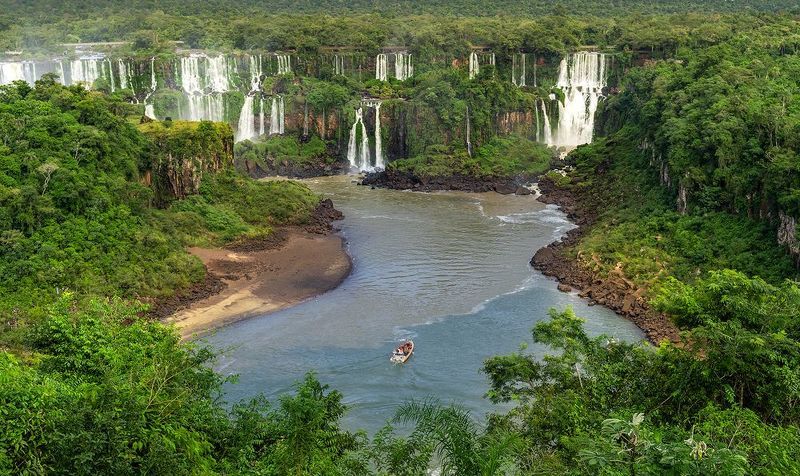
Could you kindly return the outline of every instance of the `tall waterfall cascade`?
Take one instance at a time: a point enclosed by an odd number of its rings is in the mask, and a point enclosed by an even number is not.
[[[404,81],[413,76],[413,68],[412,55],[406,52],[399,52],[395,54],[395,76],[397,80]]]
[[[470,55],[469,62],[469,78],[472,79],[479,74],[480,69],[478,57],[477,53],[473,51]]]
[[[285,119],[284,98],[281,96],[273,96],[271,109],[270,130],[270,135],[280,135],[284,133],[285,123]]]
[[[155,57],[152,57],[150,63],[150,90],[145,100],[145,116],[155,120],[156,118],[155,112],[154,105],[151,100],[157,89],[158,85],[155,72]]]
[[[383,152],[382,143],[380,115],[381,101],[377,100],[363,100],[361,106],[356,110],[355,119],[351,128],[348,145],[347,156],[348,161],[352,169],[356,169],[360,171],[372,171],[385,168],[385,157]],[[371,160],[373,156],[370,150],[369,138],[364,120],[364,107],[373,108],[375,112],[375,126],[374,135],[375,147],[374,162]],[[360,127],[360,144],[358,140],[359,125]]]
[[[277,66],[277,74],[280,75],[292,73],[291,56],[287,54],[276,54]]]
[[[519,87],[522,87],[526,86],[526,68],[527,56],[524,52],[519,54],[514,54],[512,58],[512,80],[513,84]]]
[[[338,55],[334,55],[333,63],[334,71],[334,75],[345,75],[345,60],[344,56]]]
[[[180,74],[181,86],[186,97],[189,109],[184,115],[185,119],[196,121],[201,120],[221,121],[225,120],[223,93],[227,92],[230,86],[228,64],[227,60],[224,56],[210,57],[203,54],[192,54],[180,59]]]
[[[555,135],[545,142],[549,145],[571,149],[579,145],[592,142],[595,115],[599,102],[604,98],[603,91],[607,84],[607,58],[605,54],[593,52],[579,52],[571,54],[561,61],[557,86],[564,92],[564,103],[558,102],[559,117]]]
[[[382,53],[377,55],[376,59],[375,74],[375,78],[380,81],[387,81],[388,63],[388,58],[386,54]]]
[[[256,135],[255,130],[254,95],[247,95],[244,99],[243,107],[239,116],[235,140],[236,142],[253,139]]]
[[[380,112],[381,102],[377,101],[374,106],[376,119],[375,117],[375,168],[385,169],[385,164],[383,156],[382,141],[381,131],[380,116]]]
[[[548,145],[553,145],[553,136],[552,129],[547,109],[546,104],[544,100],[538,100],[542,116],[543,128],[543,132],[541,138],[538,140]],[[538,136],[538,129],[537,134]]]

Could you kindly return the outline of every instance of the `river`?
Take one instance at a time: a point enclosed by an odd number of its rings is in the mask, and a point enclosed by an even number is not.
[[[262,393],[274,401],[278,395],[289,392],[308,370],[316,370],[321,381],[342,392],[350,410],[343,421],[346,427],[374,432],[390,419],[398,404],[412,398],[438,397],[444,402],[459,402],[478,416],[497,409],[483,396],[488,388],[487,378],[480,371],[485,358],[516,351],[522,342],[530,342],[532,326],[546,317],[548,309],[571,307],[587,321],[586,328],[593,335],[604,333],[629,341],[643,339],[642,333],[630,322],[601,306],[590,307],[574,293],[557,292],[556,283],[530,268],[528,261],[537,249],[555,240],[573,226],[557,208],[539,203],[533,197],[447,192],[429,194],[367,188],[355,185],[350,177],[339,176],[305,181],[312,189],[333,199],[335,206],[346,214],[340,226],[354,264],[352,273],[337,289],[283,311],[229,325],[204,339],[221,352],[216,369],[224,374],[239,374],[239,382],[226,386],[226,400],[233,402]],[[388,357],[396,342],[413,337],[417,351],[406,365],[390,365]],[[541,356],[547,349],[531,345],[526,351]]]

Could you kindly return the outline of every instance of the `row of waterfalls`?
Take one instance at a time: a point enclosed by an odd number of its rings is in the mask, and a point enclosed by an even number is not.
[[[47,73],[55,73],[65,85],[82,84],[89,88],[98,86],[101,79],[110,91],[127,90],[131,92],[131,101],[145,105],[145,114],[153,118],[169,116],[189,120],[227,121],[236,126],[236,141],[285,133],[285,96],[262,90],[262,82],[266,76],[292,73],[293,56],[282,54],[252,55],[241,57],[192,53],[167,63],[159,62],[156,58],[137,62],[94,55],[72,60],[41,62],[26,61],[0,62],[0,85],[21,79],[31,84]],[[592,140],[595,113],[607,86],[608,58],[603,53],[577,52],[564,57],[560,63],[556,87],[563,96],[563,101],[554,94],[538,100],[529,120],[536,122],[536,141],[567,150]],[[382,168],[385,164],[381,141],[380,100],[364,100],[356,112],[348,143],[347,158],[353,167],[363,170]],[[380,53],[376,58],[376,80],[388,79],[390,59],[394,62],[394,78],[404,81],[414,75],[412,55],[406,52]],[[531,79],[536,87],[536,60],[522,52],[512,56],[511,81],[519,87],[528,86]],[[483,65],[495,65],[497,57],[491,52],[473,51],[469,58],[468,69],[470,77],[477,77]],[[354,63],[343,55],[333,55],[333,73],[342,74]],[[177,91],[180,97],[168,111],[158,100],[163,90]],[[247,91],[243,102],[236,102],[235,110],[229,110],[226,95],[235,91]],[[363,117],[374,112],[374,129],[371,140]]]
[[[398,52],[393,54],[394,58],[394,76],[397,80],[404,81],[413,76],[413,64],[412,55],[406,52]],[[387,81],[388,77],[388,61],[389,55],[384,53],[376,55],[375,66],[375,79],[382,81]],[[342,73],[337,70],[336,74],[344,74],[342,66]]]

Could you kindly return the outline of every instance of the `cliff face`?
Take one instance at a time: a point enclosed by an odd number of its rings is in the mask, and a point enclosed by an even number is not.
[[[204,174],[211,172],[217,172],[233,165],[233,132],[230,126],[224,123],[175,121],[177,122],[148,122],[139,126],[141,131],[150,138],[152,143],[149,163],[145,172],[154,191],[158,203],[163,204],[174,198],[181,198],[198,193]]]

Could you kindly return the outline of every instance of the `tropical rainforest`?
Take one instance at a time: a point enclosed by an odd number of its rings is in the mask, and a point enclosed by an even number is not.
[[[0,474],[141,474],[388,475],[615,474],[800,474],[800,244],[796,222],[800,216],[800,20],[796,2],[697,1],[431,2],[279,2],[266,7],[260,2],[6,2],[0,16],[0,49],[42,59],[84,42],[123,42],[107,53],[131,72],[124,87],[119,77],[98,75],[94,84],[65,84],[52,72],[0,87]],[[432,400],[404,402],[383,429],[373,435],[344,428],[345,396],[310,373],[281,399],[224,402],[222,388],[233,380],[213,371],[214,350],[182,339],[151,312],[158,303],[208,279],[201,261],[184,251],[190,246],[230,246],[271,236],[281,226],[307,224],[321,198],[299,181],[254,179],[283,169],[336,174],[348,166],[349,145],[363,140],[372,151],[384,144],[387,171],[422,179],[455,175],[484,180],[534,178],[569,196],[591,220],[562,252],[598,280],[622,276],[644,302],[680,330],[672,341],[625,343],[606,336],[590,337],[573,309],[553,309],[526,340],[550,349],[543,360],[521,350],[487,359],[483,368],[497,412],[479,420],[462,407]],[[594,116],[593,142],[568,150],[546,143],[545,115],[555,123],[565,100],[557,78],[561,58],[586,48],[609,57],[608,81]],[[259,72],[255,96],[247,75],[232,74],[220,114],[214,121],[180,118],[190,104],[181,95],[181,47],[229,54],[241,72],[258,53],[294,54],[289,71],[271,63]],[[253,99],[251,127],[277,97],[286,102],[286,134],[238,140],[244,103]],[[376,59],[388,47],[412,53],[415,73],[407,79],[376,79]],[[366,121],[378,136],[356,132],[356,109],[366,100],[383,102]],[[530,67],[518,81],[520,54],[529,55]],[[469,71],[470,54],[479,55],[480,72]],[[348,55],[341,71],[334,64],[338,54]],[[150,105],[159,121],[145,116]]]

